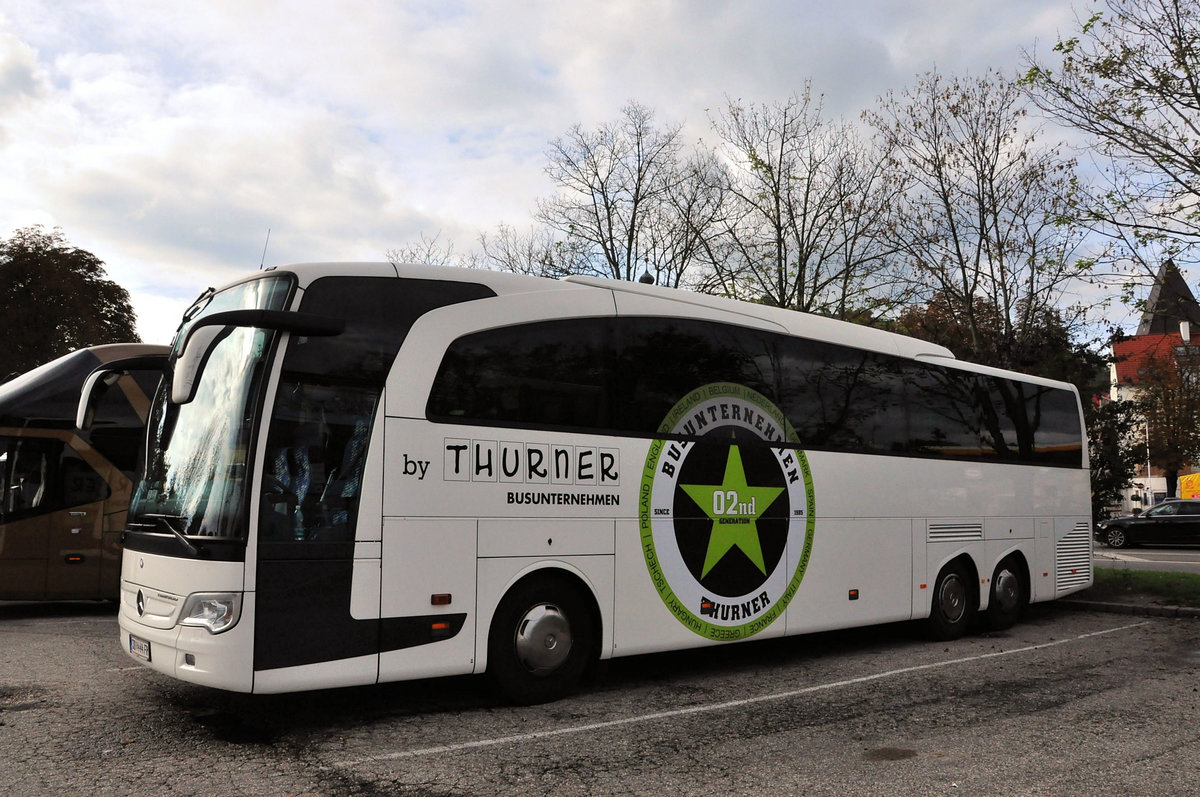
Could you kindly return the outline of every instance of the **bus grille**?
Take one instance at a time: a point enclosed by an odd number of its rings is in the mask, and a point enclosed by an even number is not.
[[[1056,590],[1059,595],[1076,588],[1085,586],[1090,582],[1092,569],[1091,563],[1092,545],[1091,530],[1087,522],[1082,521],[1075,524],[1071,532],[1058,542],[1055,553],[1056,569]]]
[[[969,523],[953,522],[939,523],[929,522],[928,527],[928,542],[962,541],[983,540],[983,527],[981,523]]]

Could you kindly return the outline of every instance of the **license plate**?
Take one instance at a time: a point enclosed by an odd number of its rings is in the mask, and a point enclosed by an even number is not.
[[[150,642],[130,634],[129,637],[129,651],[131,655],[143,659],[148,662],[151,661],[151,651]]]

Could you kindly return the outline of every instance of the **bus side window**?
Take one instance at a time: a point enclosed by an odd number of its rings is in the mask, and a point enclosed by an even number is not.
[[[310,384],[299,381],[282,382],[268,438],[263,533],[266,539],[283,542],[347,541],[352,539],[371,423],[377,399],[377,391],[367,388]]]
[[[32,438],[8,438],[4,440],[2,460],[4,467],[3,487],[4,493],[2,514],[6,517],[25,517],[41,514],[48,501],[48,492],[52,482],[52,459],[48,448],[57,441],[49,441]]]
[[[61,441],[52,439],[25,437],[21,438],[0,438],[0,519],[31,517],[106,498],[109,492],[108,486],[100,476]]]
[[[62,485],[62,507],[67,508],[104,500],[112,493],[106,482],[90,465],[69,449],[64,449],[61,467]]]
[[[752,388],[772,401],[777,401],[777,377],[773,350],[774,336],[757,330],[684,318],[642,317],[615,318],[617,352],[614,366],[618,375],[615,426],[618,430],[644,434],[655,432],[673,406],[696,389],[711,383],[732,382]]]
[[[456,422],[467,420],[508,423],[522,426],[570,428],[592,430],[609,428],[611,409],[609,404],[608,327],[606,319],[573,319],[519,325],[472,334],[455,341],[447,351],[432,389],[428,405],[429,416]]]

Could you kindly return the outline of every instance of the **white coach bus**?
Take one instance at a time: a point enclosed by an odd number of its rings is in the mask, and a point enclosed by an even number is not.
[[[146,474],[136,489],[124,535],[120,642],[132,657],[169,676],[222,689],[268,693],[487,671],[511,700],[535,703],[568,694],[597,659],[916,619],[942,640],[962,634],[977,621],[998,629],[1014,623],[1027,605],[1086,588],[1092,581],[1087,455],[1079,399],[1071,385],[958,362],[945,348],[877,330],[794,312],[638,284],[577,277],[554,281],[494,272],[383,264],[310,264],[264,271],[201,297],[184,317],[148,423]]]

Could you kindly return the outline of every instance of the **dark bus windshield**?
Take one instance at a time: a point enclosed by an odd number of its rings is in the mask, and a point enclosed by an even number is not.
[[[170,379],[164,379],[153,405],[147,428],[148,455],[145,474],[135,493],[128,523],[129,529],[228,539],[245,536],[247,462],[274,332],[260,329],[231,327],[223,331],[204,366],[194,400],[181,406],[169,403]],[[283,310],[293,285],[291,276],[279,275],[238,284],[201,300],[208,303],[191,309],[176,338],[173,356],[177,356],[189,326],[197,320],[214,313],[246,309]]]

